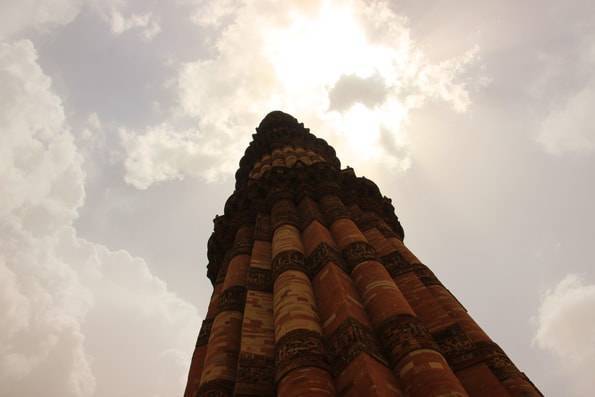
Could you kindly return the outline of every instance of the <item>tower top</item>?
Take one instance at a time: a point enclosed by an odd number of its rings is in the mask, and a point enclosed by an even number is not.
[[[267,114],[258,126],[257,131],[267,130],[280,127],[288,127],[297,126],[299,123],[297,119],[289,114],[283,112],[278,110],[276,110]]]

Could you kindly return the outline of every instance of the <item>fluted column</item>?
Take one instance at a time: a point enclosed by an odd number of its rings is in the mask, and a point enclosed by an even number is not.
[[[187,383],[185,390],[184,397],[195,397],[199,388],[204,365],[208,342],[213,322],[219,295],[223,287],[223,282],[221,281],[215,285],[209,304],[206,316],[202,323],[197,340],[190,367]]]
[[[275,330],[277,394],[282,397],[307,396],[335,396],[332,378],[328,371],[328,363],[322,337],[318,313],[311,283],[305,271],[304,250],[297,225],[297,213],[293,202],[287,197],[274,202],[271,216],[273,232],[272,251],[273,261],[272,266],[274,283],[273,290],[273,309]]]
[[[388,364],[382,353],[358,292],[349,276],[345,273],[344,265],[330,232],[323,224],[322,216],[315,201],[305,196],[300,202],[299,209],[303,227],[302,236],[306,257],[307,267],[311,276],[324,334],[329,350],[329,356],[338,394],[346,397],[369,396],[390,396],[397,397],[402,395],[393,374],[388,368]]]
[[[469,315],[465,309],[439,281],[428,267],[421,263],[417,257],[412,253],[394,233],[386,232],[388,227],[376,214],[363,212],[356,206],[352,206],[351,211],[358,216],[365,229],[365,235],[377,251],[392,277],[424,324],[428,326],[441,351],[471,396],[505,397],[510,396],[541,396],[538,391],[514,365],[504,353]]]
[[[366,310],[379,337],[389,352],[393,370],[404,392],[408,395],[416,397],[439,396],[445,395],[456,396],[467,396],[466,392],[435,345],[429,332],[417,317],[409,304],[384,267],[378,260],[374,249],[350,217],[348,211],[337,196],[328,194],[321,198],[321,205],[330,224],[330,229],[335,241],[345,258],[353,280],[363,299]]]
[[[251,396],[266,397],[275,395],[274,376],[274,356],[275,352],[273,314],[271,260],[271,234],[269,217],[261,215],[257,218],[254,235],[254,242],[246,282],[247,293],[241,335],[241,343],[234,396]]]
[[[537,397],[542,395],[521,371],[520,372],[499,346],[491,340],[483,330],[473,319],[462,305],[436,277],[430,269],[419,261],[399,239],[392,239],[391,243],[405,261],[416,268],[414,272],[436,299],[455,321],[452,325],[433,335],[459,377],[475,395],[486,395],[483,390],[485,386],[480,380],[479,373],[486,374],[483,378],[488,379],[487,375],[488,371],[501,383],[512,397]],[[490,395],[497,396],[498,387],[494,387],[490,389]],[[468,346],[472,346],[472,355],[475,360],[469,360]],[[490,378],[486,383],[491,385],[495,382]]]
[[[253,232],[250,227],[242,227],[237,231],[234,241],[232,250],[228,254],[229,261],[226,266],[222,266],[223,280],[222,290],[218,297],[216,312],[211,329],[200,385],[198,396],[232,396],[235,384],[237,363],[240,349],[242,319],[246,296],[246,277],[250,261],[251,238]]]

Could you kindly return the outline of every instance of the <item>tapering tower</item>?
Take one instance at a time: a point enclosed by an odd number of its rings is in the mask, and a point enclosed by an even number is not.
[[[357,177],[351,168],[342,169],[333,148],[315,136],[292,116],[277,111],[265,116],[240,162],[234,192],[225,204],[224,215],[214,218],[215,228],[208,244],[208,276],[215,288],[199,334],[191,365],[185,397],[206,396],[407,396],[418,397],[447,396],[500,397],[541,396],[540,392],[473,320],[465,309],[434,275],[403,243],[404,234],[390,199],[383,197],[376,185],[365,177]]]

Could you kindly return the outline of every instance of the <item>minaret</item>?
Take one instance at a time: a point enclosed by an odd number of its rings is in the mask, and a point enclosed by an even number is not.
[[[208,243],[208,276],[214,287],[209,307],[200,331],[191,365],[185,396],[311,396],[512,397],[542,396],[540,392],[475,322],[460,303],[436,277],[403,243],[404,233],[391,203],[368,178],[357,177],[352,168],[342,169],[334,150],[325,140],[316,137],[292,116],[275,110],[264,118],[240,162],[234,191],[225,204],[224,215],[216,217],[214,231]]]

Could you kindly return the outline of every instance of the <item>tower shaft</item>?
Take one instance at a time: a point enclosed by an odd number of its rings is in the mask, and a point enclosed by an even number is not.
[[[314,136],[291,116],[274,111],[262,121],[242,159],[236,177],[236,189],[226,203],[223,216],[215,217],[215,228],[208,245],[209,264],[207,274],[215,287],[198,339],[191,365],[185,397],[206,396],[435,396],[520,397],[541,396],[540,392],[473,320],[464,308],[436,277],[403,243],[404,234],[390,199],[384,197],[372,181],[356,175],[350,167],[342,170],[334,149],[323,140]]]

